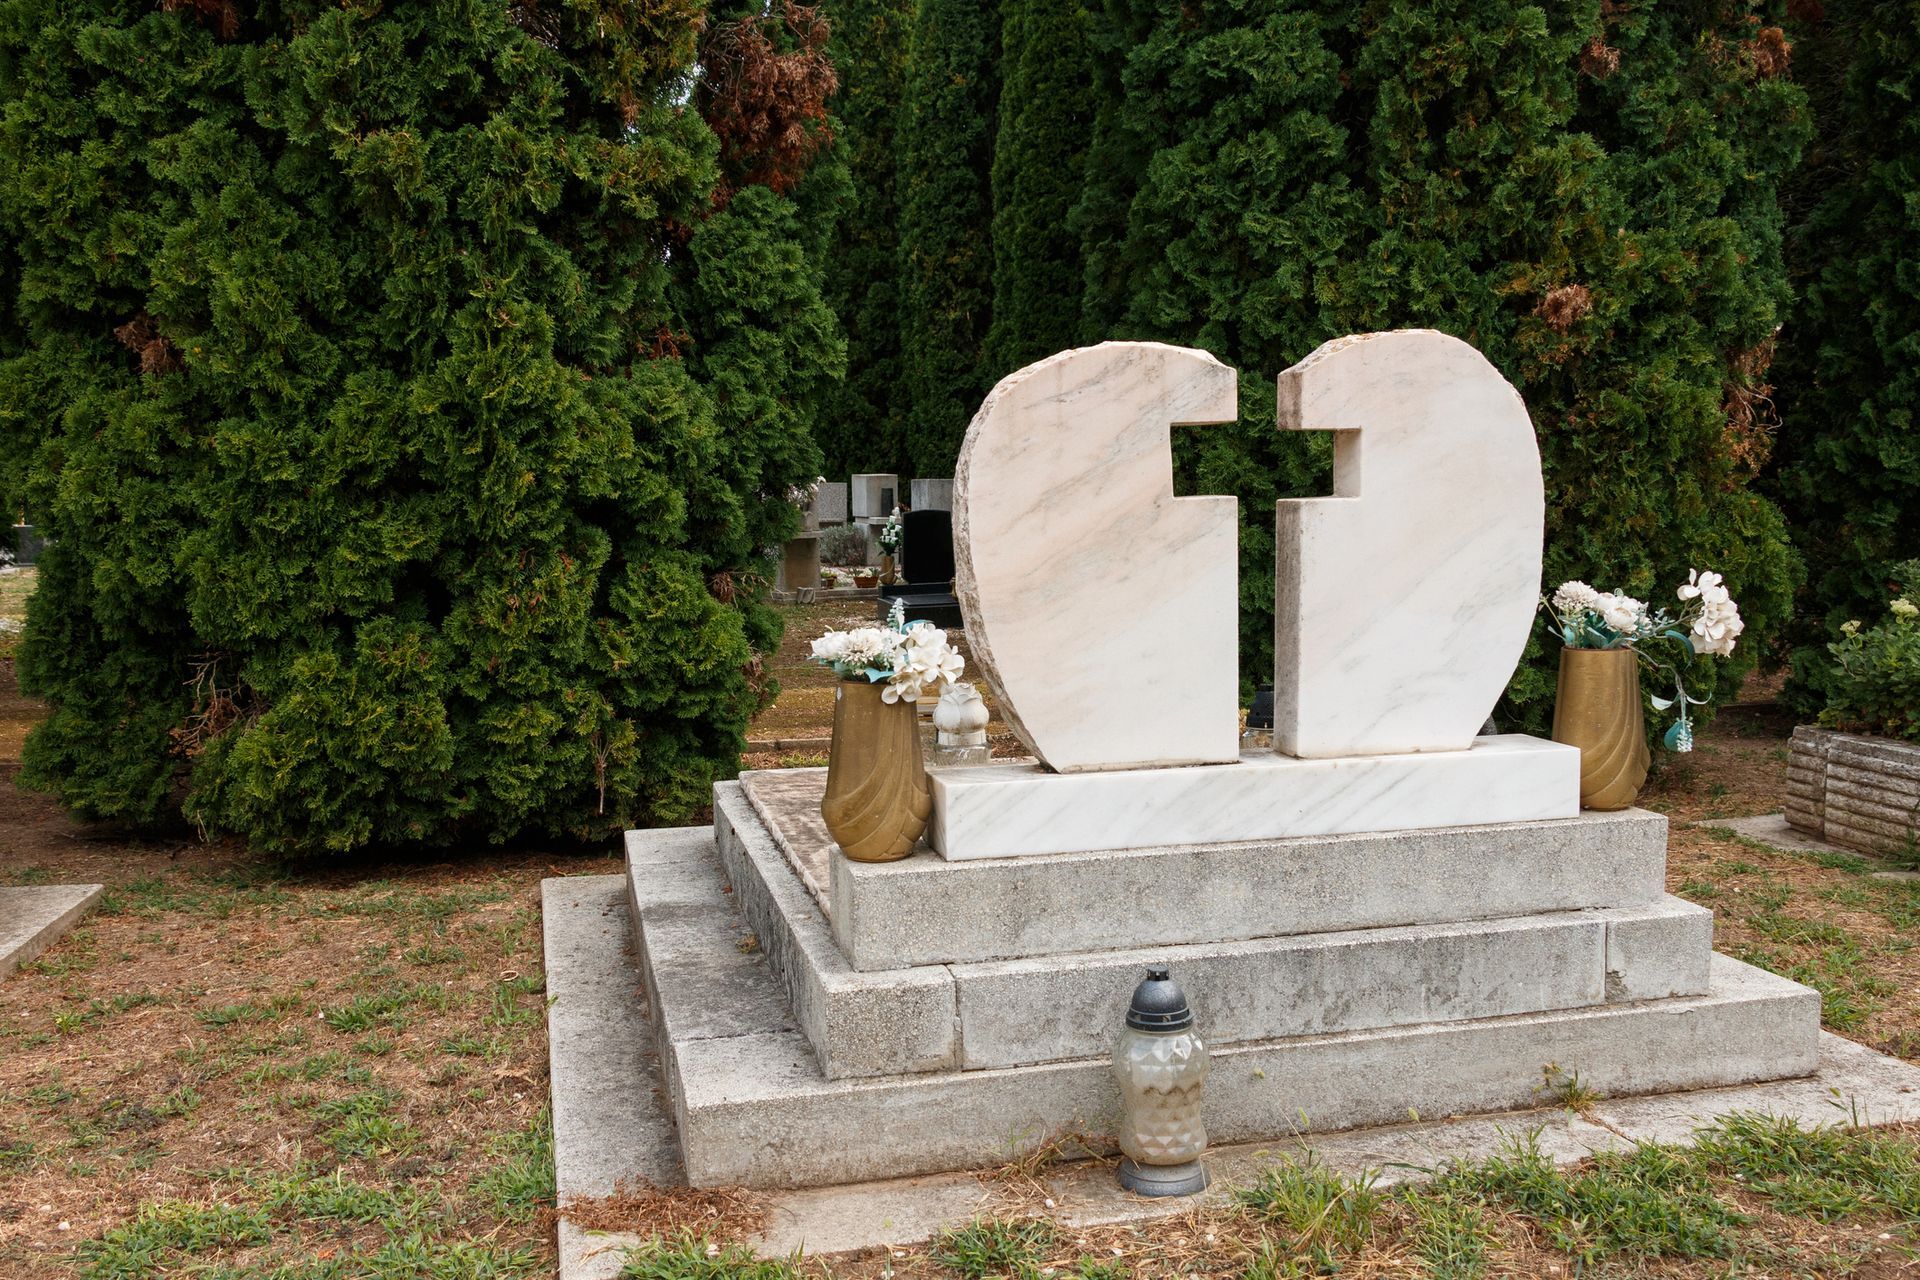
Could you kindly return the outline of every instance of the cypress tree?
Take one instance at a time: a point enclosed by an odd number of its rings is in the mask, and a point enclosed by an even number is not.
[[[1794,541],[1809,570],[1794,632],[1789,696],[1808,712],[1823,706],[1832,661],[1825,649],[1848,619],[1873,619],[1883,611],[1891,566],[1920,556],[1920,273],[1920,4],[1830,0],[1825,6],[1801,5],[1793,53],[1796,77],[1810,81],[1817,109],[1817,137],[1796,192],[1800,197],[1790,250],[1804,301],[1783,332],[1780,453],[1775,488],[1792,516]]]
[[[1270,666],[1271,499],[1323,491],[1326,442],[1275,439],[1270,377],[1326,339],[1343,333],[1412,326],[1436,327],[1477,345],[1524,394],[1540,436],[1549,500],[1547,580],[1574,576],[1660,597],[1692,567],[1722,568],[1750,616],[1749,641],[1724,672],[1737,681],[1785,616],[1793,573],[1778,512],[1751,489],[1766,425],[1747,417],[1786,298],[1777,197],[1805,130],[1803,100],[1769,52],[1777,31],[1717,5],[1624,6],[1376,0],[1360,7],[1245,0],[1173,11],[1142,3],[1107,16],[1107,29],[1137,32],[1124,58],[1119,127],[1148,148],[1123,237],[1088,263],[1088,279],[1132,282],[1121,325],[1127,335],[1198,344],[1243,369],[1242,418],[1234,428],[1193,432],[1180,463],[1195,491],[1237,493],[1243,501],[1243,676],[1261,680]],[[1553,655],[1537,640],[1501,713],[1510,726],[1541,732],[1550,709]]]
[[[920,0],[912,35],[906,104],[899,140],[900,255],[903,382],[910,399],[906,443],[911,472],[924,476],[951,476],[966,426],[992,382],[983,356],[993,300],[990,178],[998,89],[999,12],[993,0]]]
[[[908,46],[914,11],[913,0],[830,0],[821,6],[831,24],[830,50],[840,85],[833,106],[840,133],[836,149],[852,189],[830,221],[830,247],[825,254],[825,293],[847,338],[848,361],[844,384],[822,421],[819,437],[829,477],[871,471],[909,471],[906,447],[906,399],[901,356],[901,216],[897,185],[897,124],[903,111]]]
[[[34,440],[27,499],[55,537],[20,655],[22,683],[49,699],[51,716],[28,740],[23,777],[87,815],[152,822],[177,812],[275,849],[344,849],[374,842],[434,843],[689,820],[737,762],[770,629],[755,603],[765,546],[793,523],[784,489],[814,472],[801,415],[769,400],[769,387],[830,377],[831,352],[795,353],[783,327],[823,324],[812,273],[785,248],[793,227],[769,190],[713,216],[719,143],[683,98],[700,24],[682,2],[363,5],[8,0],[0,9],[0,223],[19,246],[24,347],[0,366],[0,422]]]
[[[1086,13],[1077,0],[1001,0],[1001,91],[992,171],[994,300],[985,351],[992,379],[1075,344],[1081,321],[1083,288],[1078,239],[1068,219],[1081,191],[1093,105]]]

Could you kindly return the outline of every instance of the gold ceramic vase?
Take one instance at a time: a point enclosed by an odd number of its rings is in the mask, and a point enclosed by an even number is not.
[[[1637,654],[1626,648],[1603,650],[1564,648],[1561,655],[1552,739],[1581,750],[1580,798],[1583,809],[1618,810],[1631,806],[1645,780],[1651,759],[1645,740]]]
[[[881,556],[880,569],[881,584],[889,586],[895,585],[897,576],[894,556],[890,553]]]
[[[923,761],[914,703],[885,703],[881,696],[885,685],[843,680],[837,684],[827,787],[820,807],[825,824],[844,854],[854,861],[883,862],[906,858],[924,831],[931,812],[931,796]]]

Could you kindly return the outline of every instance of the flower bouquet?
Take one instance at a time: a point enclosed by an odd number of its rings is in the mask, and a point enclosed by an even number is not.
[[[890,516],[878,533],[878,541],[882,551],[881,564],[881,583],[886,586],[896,585],[895,560],[903,538],[902,510],[896,505]]]
[[[1581,581],[1567,581],[1542,602],[1569,650],[1630,650],[1654,668],[1671,672],[1676,685],[1673,698],[1651,697],[1655,710],[1677,709],[1677,718],[1664,737],[1666,745],[1677,752],[1691,751],[1694,742],[1689,708],[1706,702],[1687,693],[1683,677],[1696,656],[1730,656],[1744,627],[1738,608],[1718,573],[1693,570],[1675,593],[1681,602],[1676,610],[1652,609],[1645,602],[1623,594],[1599,591]],[[1673,654],[1672,662],[1662,662],[1654,655],[1665,652]]]
[[[943,630],[925,622],[905,623],[903,601],[895,600],[886,626],[828,632],[813,643],[810,658],[839,675],[827,783],[821,806],[823,819],[845,857],[859,861],[888,861],[908,856],[924,830],[932,808],[913,703],[950,685],[964,671],[964,660],[952,649]]]
[[[843,679],[885,685],[880,694],[883,703],[915,702],[931,688],[936,692],[962,675],[966,662],[950,645],[945,631],[926,622],[905,623],[904,602],[896,598],[886,626],[828,632],[813,642],[809,660],[827,667]]]

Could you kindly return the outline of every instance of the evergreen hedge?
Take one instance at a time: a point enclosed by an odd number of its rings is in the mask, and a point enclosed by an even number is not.
[[[994,294],[990,172],[999,84],[999,20],[996,0],[918,0],[899,138],[899,230],[902,385],[908,398],[906,446],[911,475],[951,477],[967,424],[995,380],[984,353]]]
[[[699,6],[682,0],[254,4],[223,0],[7,0],[0,4],[0,226],[17,250],[16,340],[0,364],[0,456],[27,457],[25,501],[52,537],[19,662],[22,683],[52,706],[27,743],[23,777],[89,816],[156,822],[176,812],[270,848],[342,850],[374,842],[436,843],[691,820],[737,762],[748,717],[769,693],[756,657],[778,639],[763,551],[796,521],[785,492],[818,470],[808,432],[839,355],[790,207],[766,186],[736,191],[717,214],[717,138],[684,95],[700,32]]]
[[[1783,332],[1779,401],[1782,420],[1776,490],[1793,517],[1793,539],[1807,566],[1806,584],[1792,633],[1794,678],[1788,692],[1804,712],[1818,711],[1834,688],[1835,664],[1828,648],[1847,621],[1878,617],[1895,563],[1920,556],[1920,4],[1909,0],[1831,0],[1795,8],[1795,71],[1813,94],[1818,131],[1804,170],[1794,182],[1789,255],[1803,299]]]
[[[1547,584],[1572,576],[1664,601],[1691,566],[1719,568],[1749,617],[1749,641],[1720,674],[1734,688],[1787,616],[1796,574],[1779,511],[1752,490],[1770,425],[1758,405],[1774,332],[1787,303],[1778,194],[1808,129],[1803,94],[1790,82],[1773,4],[1559,5],[1496,0],[1377,0],[1357,6],[1242,0],[1174,7],[1143,0],[1108,0],[1094,44],[1119,50],[1120,74],[1105,77],[1096,149],[1140,151],[1130,192],[1126,166],[1092,166],[1075,222],[1082,229],[1090,320],[1109,316],[1103,336],[1151,338],[1203,346],[1244,371],[1240,424],[1181,434],[1180,468],[1191,491],[1237,493],[1242,503],[1243,680],[1265,679],[1271,663],[1272,499],[1326,491],[1327,441],[1276,437],[1271,377],[1328,338],[1351,332],[1429,325],[1473,342],[1522,391],[1539,432],[1548,494]],[[1539,631],[1501,713],[1508,727],[1541,733],[1550,714],[1555,656]]]
[[[826,294],[849,341],[845,384],[823,419],[819,433],[826,475],[840,481],[857,472],[910,472],[906,443],[906,398],[901,357],[900,204],[897,189],[897,135],[905,88],[908,44],[915,6],[912,0],[825,0],[821,7],[831,23],[831,51],[840,84],[834,107],[840,130],[839,155],[848,172],[852,192],[830,223],[831,246],[825,256]]]
[[[994,297],[983,355],[991,381],[1076,344],[1082,309],[1082,273],[1069,215],[1080,195],[1093,105],[1086,14],[1079,0],[1000,0],[1002,84],[991,167],[993,211],[991,227]]]

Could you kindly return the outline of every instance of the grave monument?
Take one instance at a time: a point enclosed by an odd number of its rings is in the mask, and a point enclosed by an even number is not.
[[[877,608],[880,619],[887,618],[896,598],[902,602],[907,622],[925,621],[944,628],[962,628],[965,624],[952,586],[956,570],[951,513],[943,509],[915,509],[903,513],[899,583],[880,587]]]
[[[1220,1144],[1534,1105],[1574,1082],[1601,1096],[1686,1090],[1808,1075],[1818,1066],[1820,998],[1813,990],[1712,953],[1710,912],[1664,893],[1667,819],[1647,811],[1580,812],[1576,749],[1517,735],[1475,737],[1521,654],[1539,588],[1543,499],[1534,433],[1515,391],[1471,346],[1436,332],[1400,331],[1331,342],[1279,377],[1279,429],[1335,432],[1334,495],[1279,504],[1274,751],[1240,752],[1237,731],[1235,499],[1173,496],[1169,428],[1227,422],[1237,414],[1235,372],[1202,352],[1150,343],[1112,343],[1062,353],[1003,379],[971,423],[954,480],[955,578],[976,666],[1034,760],[930,771],[934,810],[927,847],[895,863],[853,864],[835,851],[818,813],[825,770],[753,771],[715,787],[713,828],[629,832],[627,881],[636,948],[658,1033],[659,1076],[692,1186],[802,1187],[994,1165],[1062,1138],[1106,1150],[1119,1101],[1108,1060],[1132,988],[1148,965],[1175,972],[1213,1049],[1206,1127]]]

